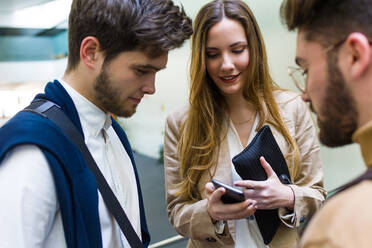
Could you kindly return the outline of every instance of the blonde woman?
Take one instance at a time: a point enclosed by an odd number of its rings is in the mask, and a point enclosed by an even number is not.
[[[280,89],[272,80],[269,74],[264,43],[259,28],[251,11],[244,2],[237,0],[215,0],[202,7],[194,22],[194,34],[192,40],[192,53],[190,70],[191,86],[188,105],[176,111],[167,118],[164,150],[167,205],[167,211],[171,223],[180,234],[189,238],[188,247],[274,247],[296,247],[298,238],[297,230],[301,223],[308,218],[318,209],[325,197],[323,186],[323,176],[318,142],[312,120],[306,106],[296,94]],[[256,133],[264,125],[269,125],[280,148],[285,157],[293,184],[289,185],[282,184],[267,162],[261,158],[261,163],[268,175],[267,181],[242,181],[231,162],[232,157],[241,152],[250,142]],[[253,214],[258,209],[277,209],[281,224],[269,246],[265,245]],[[215,189],[210,182],[213,178],[230,185],[242,186],[247,200],[239,203],[223,204],[220,197],[226,192],[223,188]]]

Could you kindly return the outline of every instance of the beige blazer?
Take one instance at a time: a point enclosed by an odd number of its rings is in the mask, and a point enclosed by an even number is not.
[[[306,230],[302,238],[300,247],[305,248],[328,248],[332,247],[345,248],[357,247],[358,248],[368,248],[372,247],[372,237],[371,233],[372,227],[372,203],[371,199],[372,193],[372,180],[366,179],[335,195],[326,202],[320,211],[313,217]],[[360,146],[364,162],[368,169],[372,169],[372,119],[370,121],[358,129],[353,135],[353,141],[359,144]],[[349,165],[354,167],[354,164]]]
[[[301,222],[307,219],[318,209],[325,198],[326,193],[323,187],[323,173],[317,136],[308,108],[298,95],[288,91],[276,91],[275,96],[285,123],[291,134],[295,139],[299,147],[301,155],[301,162],[299,172],[295,175],[291,175],[294,183],[291,187],[295,195],[294,212],[294,220],[285,216],[289,213],[285,208],[279,209],[278,213],[282,223],[270,244],[274,248],[282,248],[296,247],[298,240],[298,228]],[[189,238],[188,247],[234,247],[235,231],[235,221],[228,221],[223,236],[215,233],[214,226],[207,211],[207,201],[204,189],[206,183],[211,180],[208,172],[204,173],[197,185],[203,199],[194,203],[185,202],[182,198],[174,196],[177,191],[176,185],[180,182],[179,163],[177,148],[179,137],[179,127],[186,117],[188,108],[187,106],[168,116],[165,129],[164,156],[167,212],[171,223],[178,233]],[[216,171],[214,178],[231,185],[232,181],[231,161],[227,138],[221,144]],[[283,154],[288,154],[289,146],[281,134],[271,127],[274,136]],[[288,166],[292,166],[291,161],[287,161]]]
[[[372,227],[372,204],[370,196],[372,195],[372,180],[364,180],[358,184],[330,198],[312,219],[307,227],[301,240],[300,248],[372,248],[372,237],[371,233]]]

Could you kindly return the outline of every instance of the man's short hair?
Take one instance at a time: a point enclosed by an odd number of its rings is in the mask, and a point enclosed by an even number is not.
[[[68,32],[69,48],[68,63],[67,70],[70,71],[76,68],[80,60],[80,48],[82,40],[88,36],[93,36],[99,40],[101,50],[105,53],[105,62],[109,61],[122,52],[127,51],[144,51],[149,57],[155,57],[170,50],[181,46],[185,40],[191,36],[192,32],[192,22],[190,18],[186,16],[184,9],[174,5],[171,0],[73,0],[69,17],[69,28]]]
[[[284,0],[281,7],[281,16],[282,20],[287,26],[289,30],[294,30],[300,28],[305,34],[306,39],[310,41],[316,41],[325,46],[335,43],[345,38],[352,32],[360,32],[370,38],[372,37],[372,1],[368,0]]]

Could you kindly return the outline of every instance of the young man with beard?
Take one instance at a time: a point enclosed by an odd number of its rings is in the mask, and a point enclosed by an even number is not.
[[[366,173],[341,188],[340,192],[326,202],[322,209],[315,215],[309,224],[302,238],[301,247],[372,247],[372,202],[370,198],[372,190],[372,178],[372,64],[372,49],[371,45],[372,29],[372,0],[340,0],[336,1],[314,0],[285,0],[282,5],[281,10],[282,17],[289,30],[298,30],[296,57],[296,62],[300,68],[290,73],[302,92],[303,100],[310,103],[312,110],[317,114],[320,131],[320,141],[324,144],[331,147],[341,146],[355,142],[359,144],[367,169]],[[301,78],[295,75],[299,73],[302,78],[302,85]]]
[[[135,232],[146,247],[149,243],[150,237],[147,229],[140,187],[131,148],[124,132],[110,116],[110,112],[118,116],[128,117],[134,114],[137,106],[145,94],[153,94],[155,90],[155,74],[166,67],[168,51],[181,46],[192,33],[191,21],[181,9],[168,0],[73,0],[69,20],[69,50],[67,70],[63,78],[47,84],[44,94],[37,95],[35,100],[46,99],[58,105],[80,132],[92,156],[125,212]],[[37,114],[26,112],[20,112],[0,129],[0,227],[0,247],[131,247],[111,214],[97,189],[96,179],[88,167],[80,152],[72,142],[53,122]]]

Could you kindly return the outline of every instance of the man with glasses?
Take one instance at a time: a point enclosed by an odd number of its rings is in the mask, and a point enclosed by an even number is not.
[[[332,147],[342,146],[354,142],[360,144],[362,153],[367,169],[366,173],[340,188],[339,192],[329,200],[311,221],[302,238],[301,247],[372,247],[372,202],[370,198],[372,194],[372,181],[367,179],[372,179],[372,49],[370,41],[372,34],[372,0],[345,0],[341,1],[311,0],[284,0],[281,9],[281,15],[289,30],[298,30],[296,57],[297,69],[290,68],[289,74],[302,93],[302,99],[310,104],[311,110],[317,114],[320,131],[319,136],[323,144]]]

